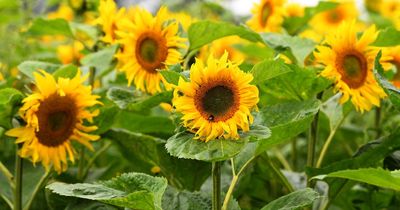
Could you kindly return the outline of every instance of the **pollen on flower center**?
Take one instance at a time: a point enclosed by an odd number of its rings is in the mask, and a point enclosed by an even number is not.
[[[237,90],[233,86],[229,84],[221,84],[215,85],[204,85],[197,91],[195,99],[196,106],[199,110],[203,117],[209,121],[223,121],[231,118],[238,109],[239,103],[239,98],[237,94]]]
[[[150,73],[157,73],[156,69],[161,69],[164,67],[164,63],[166,59],[168,54],[168,50],[165,38],[158,36],[155,34],[148,32],[149,33],[144,33],[138,38],[136,48],[136,57],[139,63],[144,69]]]
[[[352,88],[357,88],[363,85],[364,82],[367,76],[367,62],[364,56],[357,52],[354,52],[347,54],[341,59],[339,59],[340,64],[339,65],[339,71],[347,85]]]
[[[41,144],[51,147],[56,147],[67,141],[72,134],[75,127],[77,111],[77,108],[74,100],[67,96],[61,96],[56,93],[47,98],[40,104],[39,109],[36,114],[37,114],[39,126],[39,130],[35,132],[35,134]]]
[[[265,26],[271,14],[273,9],[269,2],[268,2],[264,4],[261,10],[261,17],[260,22],[263,27]]]

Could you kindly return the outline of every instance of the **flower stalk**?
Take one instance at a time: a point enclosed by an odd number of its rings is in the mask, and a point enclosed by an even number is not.
[[[215,210],[221,210],[221,162],[220,162],[217,161],[212,163],[212,174],[213,186],[212,205],[212,209]]]

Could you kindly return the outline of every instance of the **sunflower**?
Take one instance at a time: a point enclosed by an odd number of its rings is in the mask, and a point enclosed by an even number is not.
[[[286,4],[284,8],[285,8],[285,16],[290,17],[303,17],[304,15],[304,7],[299,4],[295,3],[289,3],[291,4]]]
[[[48,19],[64,19],[68,21],[72,21],[74,18],[74,12],[68,5],[62,4],[61,4],[56,11],[52,12],[49,12],[47,15]]]
[[[379,9],[380,14],[385,17],[391,20],[398,30],[400,27],[400,2],[396,0],[386,0],[381,2]]]
[[[124,18],[125,12],[125,8],[122,8],[118,11],[117,6],[114,0],[102,0],[100,1],[99,10],[100,16],[96,21],[96,23],[102,26],[102,29],[105,34],[105,35],[102,39],[104,42],[109,43],[115,43],[116,38],[117,38],[115,33],[118,28],[118,23]]]
[[[310,26],[319,33],[323,34],[327,34],[332,32],[336,32],[336,31],[340,24],[344,21],[350,21],[358,17],[358,12],[354,2],[350,0],[345,1],[334,1],[331,2],[338,2],[338,4],[335,8],[319,13],[313,17],[310,21]],[[361,27],[361,25],[357,25],[357,27]]]
[[[283,7],[285,0],[261,0],[261,4],[255,4],[252,10],[253,16],[250,20],[247,21],[247,25],[254,30],[258,32],[275,32],[280,31],[282,22],[283,22],[284,9]]]
[[[87,133],[97,129],[97,126],[87,126],[85,121],[91,123],[94,117],[98,115],[98,110],[90,111],[86,109],[100,103],[97,99],[100,97],[91,94],[91,87],[82,85],[86,77],[81,78],[80,70],[73,79],[59,77],[57,82],[51,74],[41,71],[42,74],[34,73],[37,90],[23,100],[23,105],[18,113],[27,124],[23,127],[14,128],[6,132],[7,136],[17,137],[16,143],[24,143],[18,154],[25,159],[31,157],[33,163],[41,161],[43,166],[48,170],[52,164],[55,170],[59,173],[67,169],[67,158],[74,162],[74,150],[72,146],[72,141],[76,141],[84,145],[91,150],[94,150],[89,141],[99,140],[99,136]]]
[[[244,41],[237,36],[228,36],[214,41],[209,45],[202,47],[201,49],[198,57],[204,61],[206,61],[210,54],[217,58],[221,57],[224,53],[226,50],[228,53],[228,60],[235,62],[241,63],[244,59],[245,58],[244,54],[234,47],[237,45],[244,42]]]
[[[186,82],[181,77],[174,93],[173,104],[177,111],[183,114],[182,120],[185,127],[195,134],[195,138],[206,141],[221,137],[226,138],[239,139],[238,130],[239,129],[245,132],[249,130],[249,125],[253,123],[253,117],[250,112],[257,104],[259,100],[257,87],[249,84],[254,78],[251,74],[242,72],[239,68],[237,63],[233,63],[227,59],[229,53],[225,53],[220,59],[216,59],[211,56],[209,57],[205,66],[201,60],[197,59],[190,69],[190,82]]]
[[[398,88],[400,88],[400,46],[395,46],[397,47],[391,47],[383,51],[386,52],[387,56],[390,56],[390,61],[389,59],[390,65],[391,63],[393,68],[394,66],[395,72],[395,73],[392,79],[392,83]]]
[[[197,20],[188,14],[184,12],[173,12],[168,10],[167,12],[169,17],[174,20],[175,20],[180,23],[183,29],[183,30],[187,32],[191,24],[197,21]]]
[[[186,39],[178,36],[178,22],[166,22],[168,19],[166,7],[162,7],[154,18],[147,10],[138,8],[133,21],[126,21],[121,24],[125,31],[118,31],[118,35],[122,38],[119,40],[122,50],[116,56],[120,64],[119,66],[121,71],[125,72],[128,80],[128,86],[133,81],[137,89],[150,93],[162,92],[160,83],[162,82],[167,89],[170,86],[158,71],[166,69],[168,65],[173,65],[181,62],[181,54],[178,50],[186,47],[184,43]]]
[[[374,62],[378,49],[368,45],[374,42],[378,35],[374,25],[368,28],[358,40],[355,28],[355,21],[348,22],[346,21],[339,26],[336,34],[329,35],[326,40],[326,45],[321,45],[317,47],[317,52],[314,53],[317,62],[325,65],[325,69],[321,73],[322,76],[334,81],[337,90],[343,94],[340,103],[347,102],[351,96],[351,101],[357,109],[362,112],[370,110],[373,105],[380,106],[380,99],[386,96],[383,90],[377,83],[373,75],[372,70]],[[389,57],[383,56],[381,61],[387,61]]]
[[[59,45],[57,48],[57,55],[59,59],[63,64],[78,63],[79,63],[80,59],[84,56],[81,52],[84,48],[83,44],[81,42],[75,41],[71,44],[63,45]]]

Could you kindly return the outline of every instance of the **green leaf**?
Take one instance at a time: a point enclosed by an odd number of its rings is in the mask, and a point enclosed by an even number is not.
[[[99,51],[87,55],[83,58],[80,61],[82,65],[95,68],[97,72],[96,73],[97,75],[101,75],[107,70],[113,67],[112,63],[114,59],[114,55],[118,49],[118,45],[112,45]]]
[[[293,71],[281,60],[265,60],[261,62],[256,64],[251,71],[254,77],[252,83],[257,84],[259,84],[265,81],[270,79],[281,75]]]
[[[290,49],[293,55],[296,59],[297,60],[297,64],[301,66],[304,66],[304,62],[307,56],[313,51],[315,47],[315,43],[311,40],[308,39],[295,36],[290,36],[285,34],[267,33],[262,35],[265,42],[266,43],[271,47],[278,51],[283,51],[286,49]]]
[[[165,149],[165,140],[151,136],[119,129],[113,129],[104,134],[106,137],[113,140],[118,145],[121,152],[126,159],[132,163],[132,168],[137,171],[148,173],[150,173],[153,167],[160,167],[160,175],[165,176],[170,184],[180,189],[186,189],[191,191],[195,190],[199,190],[201,186],[208,177],[211,169],[210,164],[201,161],[181,159],[170,156]]]
[[[115,119],[118,114],[118,109],[116,106],[112,105],[113,106],[103,106],[99,108],[100,112],[100,114],[96,117],[94,119],[94,123],[92,123],[98,127],[98,129],[93,133],[99,135],[104,133],[112,127],[115,121]]]
[[[73,34],[70,27],[68,23],[65,19],[48,19],[38,18],[33,21],[33,22],[29,29],[25,32],[29,35],[33,36],[54,35],[63,35],[69,37],[73,37]]]
[[[385,29],[381,31],[380,31],[379,35],[376,40],[372,45],[381,47],[394,46],[399,45],[400,41],[400,31],[397,30],[393,27],[389,27]]]
[[[55,193],[65,196],[94,200],[121,207],[136,209],[161,209],[161,202],[163,194],[167,186],[167,182],[164,178],[154,177],[145,174],[137,173],[127,173],[107,181],[94,184],[83,183],[73,184],[68,184],[57,182],[51,184],[46,187]]]
[[[314,201],[320,197],[318,193],[312,189],[310,188],[304,188],[306,189],[299,190],[291,193],[287,195],[281,197],[269,203],[260,210],[290,210],[301,209],[305,207],[310,206]]]
[[[198,21],[190,26],[188,31],[188,35],[190,44],[189,50],[197,49],[215,40],[226,36],[235,35],[253,42],[263,42],[263,40],[258,33],[253,32],[249,29],[242,26],[237,26],[229,23],[223,22],[202,21]]]
[[[320,105],[320,101],[313,99],[315,100],[311,100],[300,102],[294,102],[284,103],[266,107],[260,111],[262,123],[271,129],[272,136],[269,138],[260,140],[258,143],[257,153],[259,154],[268,149],[278,144],[284,143],[291,140],[292,138],[305,131],[309,126],[314,116],[318,112]]]
[[[70,64],[70,65],[63,66],[55,71],[53,74],[53,75],[56,80],[60,77],[65,78],[69,78],[71,79],[76,76],[76,75],[78,71],[78,67],[75,66]]]
[[[344,116],[343,111],[343,107],[339,102],[339,100],[341,96],[341,94],[337,94],[335,95],[326,101],[321,105],[321,111],[328,117],[330,124],[329,122],[330,127],[330,131],[334,130],[341,122]]]
[[[18,104],[20,104],[23,98],[23,94],[19,91],[15,89],[11,88],[0,89],[0,126],[4,127],[4,128],[8,129],[12,127],[12,123],[11,123],[13,115],[15,114],[18,109]]]
[[[181,76],[186,82],[187,80],[183,75],[178,72],[181,72],[182,70],[180,65],[175,65],[169,68],[171,69],[167,71],[163,70],[159,71],[160,74],[165,78],[167,82],[176,85],[178,85],[179,79]]]
[[[171,119],[167,117],[157,116],[147,116],[122,110],[116,115],[113,127],[116,128],[120,128],[135,132],[138,132],[150,134],[154,134],[171,135],[173,134],[175,127]]]
[[[210,162],[216,161],[220,161],[228,159],[235,156],[242,150],[244,146],[248,141],[244,139],[235,140],[227,139],[216,139],[206,142],[194,139],[194,134],[186,132],[182,132],[176,134],[168,139],[166,146],[169,153],[173,156],[180,158],[193,159]]]
[[[126,89],[115,87],[111,87],[107,93],[107,97],[122,109],[126,109],[127,110],[141,112],[139,111],[147,110],[159,105],[161,103],[170,103],[172,98],[172,91],[161,92],[151,96],[145,96],[141,97],[139,96],[135,96],[135,92]]]
[[[79,34],[82,33],[83,33],[88,37],[93,40],[96,40],[98,37],[98,31],[96,27],[97,26],[88,25],[80,23],[73,22],[69,22],[70,27],[72,31],[75,36],[80,37]]]
[[[392,103],[397,109],[400,109],[400,90],[396,87],[390,82],[385,78],[381,75],[384,71],[379,61],[383,53],[379,52],[375,59],[374,68],[373,72],[377,81],[384,90],[385,92],[389,97],[389,99]]]
[[[324,179],[329,177],[340,178],[348,179],[373,185],[384,188],[392,189],[400,192],[400,171],[398,170],[394,171],[390,171],[379,168],[360,168],[362,169],[349,170],[345,170],[333,172],[325,175],[320,175],[312,178],[319,179]]]
[[[45,62],[37,61],[25,61],[18,65],[18,69],[24,74],[29,77],[29,78],[34,79],[33,72],[37,72],[40,68],[41,69],[51,74],[61,67],[60,65]]]

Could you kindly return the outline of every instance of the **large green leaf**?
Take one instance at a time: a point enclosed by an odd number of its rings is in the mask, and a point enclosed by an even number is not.
[[[253,74],[254,78],[252,82],[255,84],[259,84],[265,81],[278,76],[293,71],[281,60],[266,60],[256,64],[251,71],[252,75]]]
[[[297,64],[301,66],[304,66],[304,62],[307,56],[313,51],[315,47],[315,43],[311,40],[304,38],[299,37],[295,37],[284,34],[271,33],[267,33],[262,35],[265,42],[271,47],[278,51],[282,51],[286,49],[290,49],[293,55],[296,59],[297,60]]]
[[[33,22],[29,29],[25,32],[29,35],[35,36],[52,35],[63,35],[69,37],[73,37],[73,34],[70,27],[68,23],[65,19],[48,19],[38,18],[33,21]]]
[[[273,78],[263,84],[259,86],[261,94],[260,95],[260,105],[267,106],[273,104],[296,100],[297,101],[301,101],[314,98],[320,92],[326,89],[332,82],[322,77],[318,76],[316,70],[311,68],[301,68],[296,65],[289,64],[292,71]]]
[[[23,94],[19,91],[15,89],[11,88],[0,89],[0,126],[4,127],[4,128],[8,129],[12,127],[11,121],[13,116],[17,110],[18,108],[17,104],[20,104],[23,98]]]
[[[35,72],[41,69],[51,74],[61,67],[60,65],[45,62],[37,61],[25,61],[18,65],[18,69],[24,74],[29,77],[29,78],[34,79],[33,72]]]
[[[56,182],[49,185],[46,187],[55,193],[65,196],[74,197],[98,201],[122,207],[136,209],[161,209],[161,203],[162,197],[167,186],[167,182],[164,178],[154,177],[145,174],[137,173],[127,173],[108,181],[92,184],[87,183],[69,184]]]
[[[165,140],[164,140],[147,135],[141,134],[119,129],[109,130],[105,135],[106,137],[111,139],[118,144],[120,150],[126,159],[132,163],[132,166],[135,170],[150,173],[153,167],[160,167],[160,174],[164,176],[168,179],[169,183],[179,189],[186,189],[191,191],[200,189],[200,187],[207,178],[211,169],[210,164],[201,161],[180,159],[170,156],[165,149]]]
[[[53,75],[56,80],[60,77],[65,78],[71,78],[75,77],[78,71],[78,67],[77,67],[73,65],[65,65],[67,66],[63,66],[55,71],[53,74]]]
[[[306,189],[299,190],[291,193],[287,195],[281,197],[271,202],[267,205],[262,208],[261,210],[290,210],[301,209],[305,207],[310,206],[314,201],[320,197],[318,193],[312,189],[310,188],[304,188]]]
[[[399,45],[400,43],[400,31],[397,30],[393,27],[388,27],[380,32],[378,37],[374,43],[372,45],[381,47],[394,46]]]
[[[272,136],[269,138],[260,140],[258,143],[257,153],[260,153],[278,144],[284,143],[288,141],[292,138],[305,131],[309,126],[314,116],[318,111],[320,106],[320,102],[316,99],[299,102],[292,102],[284,103],[266,107],[260,110],[261,120],[265,125],[271,129]]]
[[[108,69],[112,68],[112,62],[114,59],[114,55],[118,49],[118,45],[112,45],[99,51],[87,55],[83,58],[81,60],[82,65],[89,67],[93,67],[97,70],[96,74],[98,75],[102,75],[104,71],[108,70]]]
[[[107,97],[122,109],[126,109],[127,110],[140,112],[141,111],[150,109],[162,103],[167,103],[171,101],[172,97],[172,91],[168,91],[159,93],[151,96],[146,95],[144,96],[139,96],[134,92],[126,89],[115,87],[111,87],[107,93]]]
[[[135,132],[155,134],[172,135],[173,131],[174,131],[175,127],[171,119],[167,117],[159,116],[148,116],[121,110],[115,115],[115,120],[113,126],[115,128],[120,128]]]
[[[189,27],[188,34],[189,38],[190,46],[189,50],[197,49],[204,45],[209,43],[215,40],[226,36],[235,35],[253,42],[264,42],[260,36],[260,35],[242,26],[237,26],[230,23],[222,22],[200,21],[193,24]]]
[[[374,68],[374,74],[377,81],[384,90],[389,97],[390,100],[394,106],[398,109],[400,109],[400,90],[396,87],[390,82],[385,78],[382,75],[384,71],[381,64],[380,63],[380,59],[383,53],[379,52],[375,59]]]
[[[360,168],[362,169],[349,170],[345,170],[333,172],[325,175],[320,175],[313,178],[318,179],[324,179],[329,177],[349,179],[352,180],[378,186],[383,188],[387,188],[395,190],[400,192],[400,171],[388,171],[381,168]]]
[[[238,154],[242,150],[244,146],[248,141],[244,139],[235,140],[227,139],[217,139],[206,142],[194,139],[194,134],[187,132],[182,132],[176,134],[168,139],[166,146],[167,149],[170,154],[178,158],[193,159],[211,162],[214,161],[220,161],[228,159]]]

